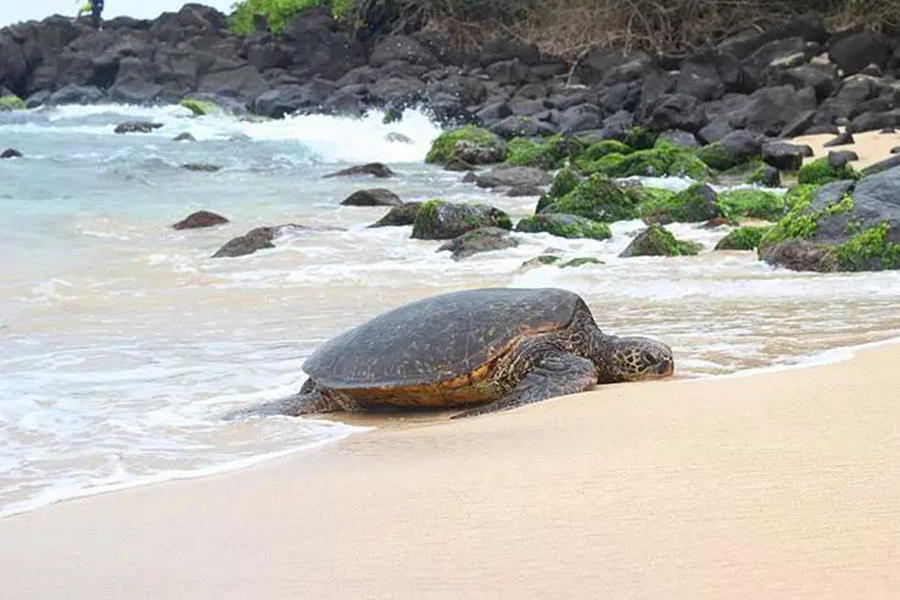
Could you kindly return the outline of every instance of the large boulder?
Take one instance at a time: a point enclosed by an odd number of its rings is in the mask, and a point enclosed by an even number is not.
[[[827,265],[826,270],[859,271],[891,269],[900,269],[900,166],[864,177],[858,181],[836,181],[808,191],[795,202],[794,207],[763,239],[760,245],[762,258],[773,264],[781,264],[796,269],[784,256],[802,257],[796,264],[806,265],[811,252],[815,251],[815,265]]]
[[[829,50],[829,58],[847,75],[852,75],[860,72],[871,64],[883,68],[890,55],[892,46],[890,41],[878,33],[864,31],[844,36],[834,43]]]
[[[453,260],[459,260],[467,258],[479,253],[500,250],[518,246],[518,240],[510,235],[508,230],[495,227],[482,227],[465,233],[445,243],[438,248],[437,252],[450,251]]]
[[[255,99],[253,108],[256,114],[273,118],[279,118],[299,112],[314,111],[321,108],[335,91],[334,84],[320,79],[316,79],[303,85],[287,85],[264,92]]]
[[[768,164],[780,170],[787,171],[797,171],[802,167],[804,158],[812,155],[812,150],[809,146],[793,144],[786,142],[771,142],[762,146],[762,159]]]
[[[452,203],[441,200],[431,200],[421,205],[413,225],[412,238],[437,240],[452,239],[472,230],[484,227],[495,227],[508,230],[512,228],[512,222],[506,213],[493,207],[481,204],[459,203]]]

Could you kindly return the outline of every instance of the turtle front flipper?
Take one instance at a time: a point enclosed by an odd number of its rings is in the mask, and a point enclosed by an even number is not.
[[[452,418],[470,417],[493,412],[507,410],[559,396],[587,391],[594,388],[598,381],[598,372],[593,362],[578,355],[567,353],[553,353],[540,358],[512,391],[498,400],[477,408],[454,415]]]
[[[231,420],[250,417],[287,416],[299,416],[339,411],[343,408],[319,388],[312,380],[308,379],[297,394],[289,397],[266,402],[248,409],[243,409],[229,413],[225,416],[225,420]]]

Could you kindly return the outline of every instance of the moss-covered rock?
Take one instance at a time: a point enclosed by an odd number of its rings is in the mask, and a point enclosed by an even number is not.
[[[775,221],[779,220],[786,214],[787,206],[783,197],[774,193],[760,190],[748,189],[722,191],[718,196],[718,205],[722,214],[728,218],[735,219],[746,217]]]
[[[640,207],[640,213],[642,218],[651,223],[664,224],[672,222],[704,222],[723,215],[718,205],[718,196],[712,188],[705,184],[696,184],[676,194],[671,195],[657,194],[655,199],[643,203]]]
[[[426,202],[420,206],[413,224],[412,239],[450,239],[458,237],[466,232],[485,227],[494,227],[509,230],[513,227],[510,217],[504,212],[496,208],[481,204],[452,203],[437,199]]]
[[[725,237],[716,245],[715,250],[756,250],[759,246],[760,241],[770,228],[768,227],[759,227],[748,226],[735,229]]]
[[[684,176],[696,179],[705,179],[709,174],[709,167],[691,151],[675,145],[665,140],[659,140],[652,149],[637,150],[626,155],[615,153],[609,154],[590,164],[594,171],[612,177],[653,176]]]
[[[8,95],[0,96],[0,111],[23,110],[27,108],[25,103],[22,99],[15,95]]]
[[[677,240],[671,232],[658,225],[652,225],[645,230],[638,234],[631,243],[619,256],[624,258],[642,256],[690,256],[698,254],[701,249],[700,245],[693,242]]]
[[[799,204],[808,205],[812,200],[813,196],[820,186],[810,184],[794,185],[787,191],[783,197],[784,202],[787,210],[792,210]]]
[[[507,157],[505,163],[514,166],[524,166],[535,167],[548,170],[561,168],[567,159],[580,155],[584,148],[581,142],[572,138],[568,139],[559,134],[546,139],[537,141],[524,138],[515,138],[507,142]]]
[[[798,239],[806,240],[813,239],[818,232],[820,221],[827,217],[844,215],[852,212],[854,203],[851,197],[844,195],[832,202],[816,200],[815,195],[810,195],[805,198],[796,202],[791,210],[764,235],[759,244],[760,248],[776,244],[784,241]]]
[[[427,163],[445,164],[455,161],[459,161],[472,165],[497,163],[502,162],[506,159],[507,153],[506,143],[497,135],[485,129],[470,125],[455,129],[444,131],[434,141],[426,158]]]
[[[562,260],[561,256],[554,254],[543,254],[522,263],[520,269],[527,270],[541,266],[554,264],[558,263]]]
[[[222,112],[221,108],[213,102],[191,98],[187,98],[180,101],[179,105],[191,111],[194,116],[202,116],[220,113]]]
[[[622,189],[609,179],[600,175],[593,175],[579,184],[573,191],[555,200],[543,209],[540,213],[563,214],[569,214],[603,222],[612,222],[620,220],[633,219],[638,217],[637,204]]]
[[[593,257],[576,257],[565,262],[558,264],[558,268],[575,268],[590,265],[596,265],[605,264],[600,260]]]
[[[628,131],[623,139],[623,143],[627,146],[636,150],[644,150],[653,148],[658,140],[658,134],[648,130],[641,126],[635,126]]]
[[[845,271],[863,271],[900,269],[900,243],[891,242],[888,237],[891,228],[888,223],[882,223],[873,227],[860,231],[835,248],[835,252],[840,270]]]
[[[833,167],[829,162],[827,158],[819,158],[803,166],[798,173],[798,182],[801,184],[807,184],[820,185],[834,181],[845,180],[855,180],[859,178],[859,174],[849,164],[838,168]]]
[[[405,226],[413,224],[422,204],[421,202],[407,202],[397,206],[392,207],[388,213],[378,221],[368,227],[375,228],[393,226]]]
[[[567,214],[539,214],[520,220],[516,226],[516,231],[531,233],[538,233],[545,232],[555,236],[573,239],[578,238],[586,238],[598,240],[608,239],[613,235],[608,225],[579,216]]]
[[[599,172],[603,168],[605,163],[597,163],[606,156],[615,154],[623,157],[633,152],[633,149],[620,141],[612,140],[603,140],[587,147],[580,155],[576,157],[574,163],[582,172],[589,173]]]

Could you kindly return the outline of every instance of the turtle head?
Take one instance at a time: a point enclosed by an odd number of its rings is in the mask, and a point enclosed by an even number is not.
[[[605,348],[602,373],[600,379],[601,383],[613,383],[657,379],[669,376],[674,372],[674,362],[671,349],[668,345],[652,339],[640,337],[615,337],[609,336]]]

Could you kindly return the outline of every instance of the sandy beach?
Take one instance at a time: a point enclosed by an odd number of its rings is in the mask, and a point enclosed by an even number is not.
[[[850,163],[856,170],[861,170],[892,156],[890,151],[894,148],[900,146],[900,133],[882,133],[877,130],[853,134],[854,143],[835,147],[825,147],[825,144],[837,137],[832,134],[822,134],[802,136],[793,139],[790,143],[809,145],[812,149],[815,156],[807,158],[805,163],[818,158],[827,157],[830,151],[854,151],[859,158]]]
[[[3,598],[490,598],[494,597],[715,598],[889,598],[900,589],[900,478],[896,466],[900,455],[899,344],[864,350],[851,360],[829,365],[740,377],[618,385],[482,418],[378,430],[287,459],[227,475],[158,485],[68,502],[0,521],[0,563],[4,564]]]

